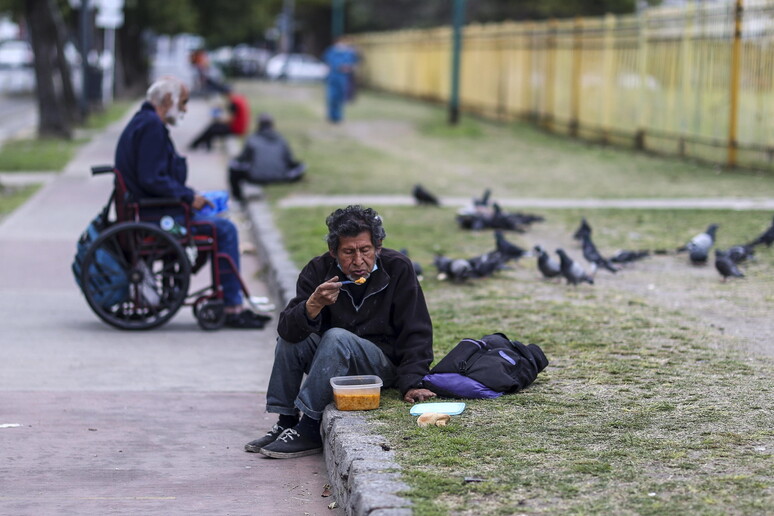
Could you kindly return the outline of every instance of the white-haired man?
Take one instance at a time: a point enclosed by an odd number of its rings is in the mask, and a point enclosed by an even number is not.
[[[122,173],[128,192],[136,200],[151,198],[174,198],[191,205],[194,221],[205,220],[214,224],[220,251],[228,254],[238,269],[239,265],[238,231],[231,221],[220,217],[203,215],[197,212],[211,202],[186,185],[187,175],[187,160],[178,154],[170,137],[167,125],[175,125],[183,118],[189,97],[188,87],[175,77],[164,77],[153,83],[147,91],[146,100],[125,128],[119,139],[115,154],[115,166]],[[226,315],[226,326],[236,328],[263,328],[268,317],[244,309],[241,288],[238,279],[226,264],[221,264],[220,268]],[[206,225],[192,230],[207,232]]]

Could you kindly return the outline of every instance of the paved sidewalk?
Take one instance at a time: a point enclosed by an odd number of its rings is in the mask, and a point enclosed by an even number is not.
[[[0,222],[0,321],[3,326],[0,385],[0,514],[88,514],[275,514],[279,515],[344,514],[327,507],[334,499],[320,496],[328,480],[322,455],[281,462],[243,451],[243,444],[268,430],[275,418],[264,413],[264,394],[271,366],[276,333],[273,325],[261,331],[224,330],[207,332],[200,331],[189,308],[183,308],[166,326],[147,332],[123,332],[103,324],[89,309],[69,270],[78,236],[108,198],[113,183],[108,176],[90,177],[89,166],[112,163],[112,154],[124,121],[112,126],[83,148],[62,173],[54,174],[24,205]],[[225,188],[225,154],[198,152],[189,154],[190,183],[202,190]],[[172,129],[172,137],[181,151],[208,121],[209,109],[203,101],[195,100],[181,127]],[[252,295],[268,295],[268,288],[255,275],[263,267],[254,255],[243,255],[242,269]],[[244,243],[250,242],[249,222],[238,210],[232,210]],[[205,271],[194,279],[204,282]]]

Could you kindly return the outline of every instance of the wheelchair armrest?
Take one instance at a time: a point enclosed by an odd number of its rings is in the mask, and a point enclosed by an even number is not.
[[[179,206],[184,203],[180,199],[172,198],[146,198],[138,201],[138,207],[154,207],[175,206]]]
[[[96,166],[92,166],[91,169],[92,175],[95,175],[107,173],[111,173],[115,170],[113,165],[98,165]]]

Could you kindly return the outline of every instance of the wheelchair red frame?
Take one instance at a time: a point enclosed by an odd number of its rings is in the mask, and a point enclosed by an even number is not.
[[[198,325],[207,330],[219,329],[225,323],[224,297],[219,264],[223,264],[230,274],[235,274],[245,298],[250,300],[250,295],[236,265],[230,256],[219,251],[215,225],[208,221],[193,221],[189,205],[177,199],[155,198],[136,201],[131,198],[121,173],[112,166],[93,166],[92,175],[114,173],[114,190],[103,212],[104,227],[100,229],[99,237],[91,244],[84,258],[81,273],[81,286],[88,303],[97,316],[110,325],[126,330],[141,330],[157,327],[167,322],[183,306],[192,306]],[[182,218],[185,231],[178,235],[162,230],[158,224],[162,214],[143,215],[151,208],[161,208],[174,214],[176,219]],[[191,275],[210,262],[211,285],[188,294]],[[117,267],[107,267],[99,258],[109,253]],[[118,295],[104,296],[106,289],[121,289]],[[112,221],[108,220],[111,202],[114,206],[115,217]]]

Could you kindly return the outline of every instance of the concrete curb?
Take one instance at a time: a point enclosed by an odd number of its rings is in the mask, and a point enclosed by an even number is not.
[[[361,414],[337,411],[332,404],[325,409],[321,427],[323,435],[325,459],[329,477],[338,503],[349,515],[390,516],[410,516],[413,512],[410,501],[395,494],[409,488],[400,479],[400,467],[394,460],[394,453],[386,446],[384,437],[371,434],[369,424]],[[251,223],[253,235],[261,261],[266,265],[266,282],[280,305],[285,306],[295,295],[296,280],[300,271],[291,261],[275,223],[270,207],[265,200],[248,198],[244,206]]]
[[[251,222],[253,234],[261,262],[266,264],[266,279],[270,289],[276,297],[279,306],[285,306],[295,295],[296,281],[300,271],[291,261],[283,242],[281,233],[277,229],[268,203],[262,200],[248,200],[245,204],[247,213]]]
[[[55,179],[60,174],[57,172],[12,172],[8,173],[0,173],[0,185],[21,187],[36,184],[41,184],[49,182]]]
[[[341,412],[329,405],[324,412],[322,424],[323,438],[325,442],[324,454],[329,477],[333,485],[337,500],[349,515],[390,516],[410,516],[413,512],[410,501],[395,494],[409,488],[401,481],[400,466],[394,461],[394,453],[385,443],[385,439],[378,435],[371,434],[369,424],[362,415]]]

